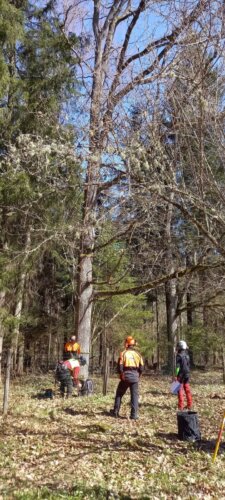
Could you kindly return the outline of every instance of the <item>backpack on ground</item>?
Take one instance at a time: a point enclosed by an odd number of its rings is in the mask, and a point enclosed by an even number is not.
[[[35,396],[34,397],[38,399],[53,399],[55,394],[53,393],[55,392],[51,389],[45,389],[47,390],[43,390]]]
[[[94,385],[92,380],[91,379],[87,379],[86,381],[81,382],[82,384],[82,386],[79,392],[79,395],[84,396],[91,396],[93,394],[94,390]]]

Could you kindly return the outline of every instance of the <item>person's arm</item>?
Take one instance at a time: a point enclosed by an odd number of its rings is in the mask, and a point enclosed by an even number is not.
[[[73,379],[74,382],[77,382],[79,374],[80,369],[80,365],[78,360],[74,359],[70,361],[71,369],[71,375]]]
[[[176,375],[178,381],[181,375],[182,361],[182,360],[180,355],[178,354],[176,357]]]
[[[77,382],[79,374],[79,367],[75,367],[72,372],[72,377],[74,382]]]
[[[120,377],[121,380],[123,380],[124,374],[123,375],[124,371],[124,365],[123,356],[123,352],[121,352],[118,360],[118,370]]]
[[[70,346],[69,342],[66,342],[64,346],[64,351],[67,352],[70,350]]]
[[[119,358],[118,365],[119,373],[123,373],[124,369],[123,353],[121,353]]]
[[[144,368],[144,364],[142,356],[140,354],[140,359],[138,371],[139,372],[139,376],[141,376],[143,372]]]

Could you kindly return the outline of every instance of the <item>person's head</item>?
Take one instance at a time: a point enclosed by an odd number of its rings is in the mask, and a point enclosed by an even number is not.
[[[126,349],[127,347],[131,347],[136,345],[136,341],[134,340],[132,336],[128,336],[129,337],[126,337],[125,341],[125,345]]]
[[[70,341],[73,342],[77,341],[76,340],[76,336],[74,335],[70,337]]]
[[[179,351],[188,349],[188,347],[186,341],[182,340],[180,340],[177,344],[177,351]]]
[[[73,356],[74,355],[70,352],[65,352],[64,355],[64,361],[71,361],[69,360],[74,359]]]

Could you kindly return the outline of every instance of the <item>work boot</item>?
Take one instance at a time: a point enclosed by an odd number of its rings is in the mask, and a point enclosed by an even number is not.
[[[113,409],[111,409],[109,413],[111,414],[109,415],[115,418],[118,418],[119,414],[117,413],[119,412]]]

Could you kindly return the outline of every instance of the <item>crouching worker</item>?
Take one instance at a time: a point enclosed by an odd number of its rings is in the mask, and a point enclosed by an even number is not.
[[[78,380],[80,369],[80,364],[78,359],[74,359],[72,355],[68,353],[68,359],[63,361],[59,362],[56,368],[55,375],[56,380],[60,382],[60,392],[62,397],[64,397],[65,393],[67,398],[71,396],[73,391],[73,387],[76,386],[78,391],[79,385],[79,380]]]
[[[182,340],[177,343],[176,367],[176,372],[177,380],[182,384],[178,393],[178,409],[183,411],[184,407],[184,392],[185,392],[187,403],[187,409],[191,410],[192,406],[192,396],[190,387],[189,383],[190,373],[190,359],[187,351],[188,347],[185,341]]]
[[[130,418],[134,420],[138,419],[138,389],[139,379],[142,373],[143,369],[143,361],[142,357],[139,353],[135,348],[136,343],[134,339],[130,336],[125,339],[125,349],[120,355],[118,362],[118,367],[120,375],[120,381],[117,388],[114,405],[114,409],[110,411],[111,416],[118,417],[122,399],[128,388],[130,389],[131,401],[131,411]]]

